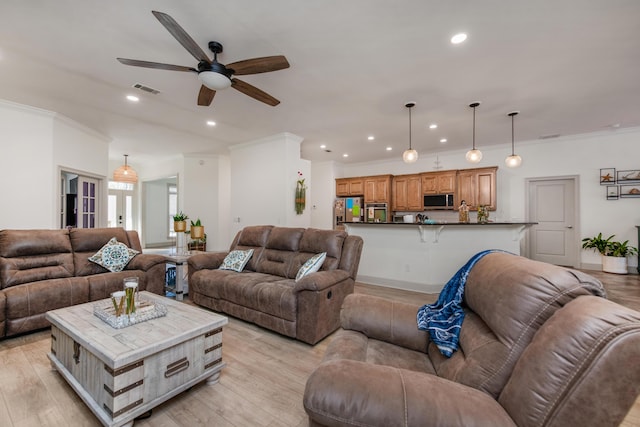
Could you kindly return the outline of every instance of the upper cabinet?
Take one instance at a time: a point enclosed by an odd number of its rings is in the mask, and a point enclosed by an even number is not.
[[[364,182],[363,178],[343,178],[339,179],[336,179],[336,196],[339,197],[360,196],[364,196]]]
[[[450,171],[434,172],[425,173],[421,174],[421,185],[423,194],[447,194],[454,193],[456,188],[456,182],[457,170],[448,170]]]
[[[464,199],[471,210],[477,210],[478,205],[485,205],[491,210],[496,210],[497,202],[496,198],[497,172],[497,167],[492,167],[488,168],[483,168],[459,170],[457,176],[457,195],[456,200],[461,203]]]
[[[423,201],[421,183],[421,176],[417,174],[412,175],[406,175],[394,176],[392,179],[392,211],[423,211]]]
[[[364,177],[364,203],[389,203],[390,199],[392,175],[379,175],[381,176]]]

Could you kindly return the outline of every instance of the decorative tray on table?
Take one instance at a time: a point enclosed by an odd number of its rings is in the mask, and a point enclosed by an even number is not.
[[[126,327],[153,319],[165,316],[168,311],[167,306],[161,303],[155,302],[142,298],[140,298],[136,305],[136,311],[130,315],[124,314],[116,317],[116,311],[112,302],[110,299],[104,300],[99,302],[94,305],[93,310],[94,315],[101,319],[112,327],[118,329]]]

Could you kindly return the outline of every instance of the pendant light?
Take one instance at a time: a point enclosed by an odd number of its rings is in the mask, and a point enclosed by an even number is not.
[[[505,159],[506,166],[512,168],[516,168],[520,166],[522,162],[522,158],[518,155],[515,154],[514,149],[514,118],[520,111],[514,111],[506,114],[511,117],[512,136],[511,140],[512,150],[512,154]]]
[[[474,102],[469,105],[469,107],[473,108],[473,140],[472,138],[473,144],[472,149],[466,153],[466,160],[471,163],[477,163],[481,161],[482,157],[482,152],[475,147],[475,113],[476,107],[480,106],[480,102]]]
[[[113,180],[117,182],[137,183],[138,179],[137,173],[127,164],[127,159],[128,155],[124,154],[125,161],[124,165],[121,166],[114,171],[113,176]]]
[[[402,157],[405,163],[412,163],[416,162],[418,158],[418,154],[416,150],[412,149],[411,142],[411,108],[415,107],[415,102],[409,102],[405,105],[409,110],[409,149],[405,150]]]

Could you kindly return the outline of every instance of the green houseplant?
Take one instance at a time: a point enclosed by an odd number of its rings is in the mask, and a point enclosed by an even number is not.
[[[602,255],[602,271],[623,274],[628,274],[627,261],[627,257],[638,253],[638,249],[630,245],[628,240],[622,242],[613,240],[616,235],[612,235],[604,239],[601,232],[597,236],[583,239],[582,249],[594,249]]]
[[[176,214],[173,216],[174,224],[174,230],[176,233],[181,232],[185,232],[186,230],[186,225],[187,227],[186,220],[188,219],[188,215],[184,214],[181,210],[180,212]]]
[[[195,221],[191,221],[191,227],[190,232],[191,238],[195,240],[199,240],[203,238],[204,234],[204,226],[202,226],[201,221],[199,218]]]

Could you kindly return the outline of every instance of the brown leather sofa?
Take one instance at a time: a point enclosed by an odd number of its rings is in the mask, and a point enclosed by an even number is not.
[[[320,365],[307,380],[303,402],[312,426],[558,426],[618,426],[640,393],[640,313],[606,300],[600,281],[580,272],[503,253],[492,253],[481,259],[470,272],[464,294],[465,314],[458,350],[449,358],[442,356],[425,332],[417,329],[416,314],[421,304],[399,303],[360,294],[351,295],[346,299],[341,312],[342,330],[335,334]]]
[[[111,272],[87,259],[93,255],[113,237],[133,249],[142,252],[137,232],[116,228],[99,228],[94,229],[26,230],[0,230],[0,338],[20,334],[49,326],[44,314],[50,310],[106,298],[114,291],[122,289],[124,277],[138,276],[140,289],[164,295],[166,257],[140,253],[130,260],[122,272]]]
[[[197,304],[256,324],[279,333],[313,345],[340,327],[340,308],[345,297],[353,292],[363,244],[361,237],[347,235],[345,231],[279,227],[267,225],[246,227],[236,234],[229,251],[254,249],[253,255],[244,269],[240,272],[218,269],[228,252],[196,254],[188,259],[188,266],[190,299]],[[325,251],[327,256],[320,270],[310,274],[295,282],[296,275],[301,266],[312,256]]]

